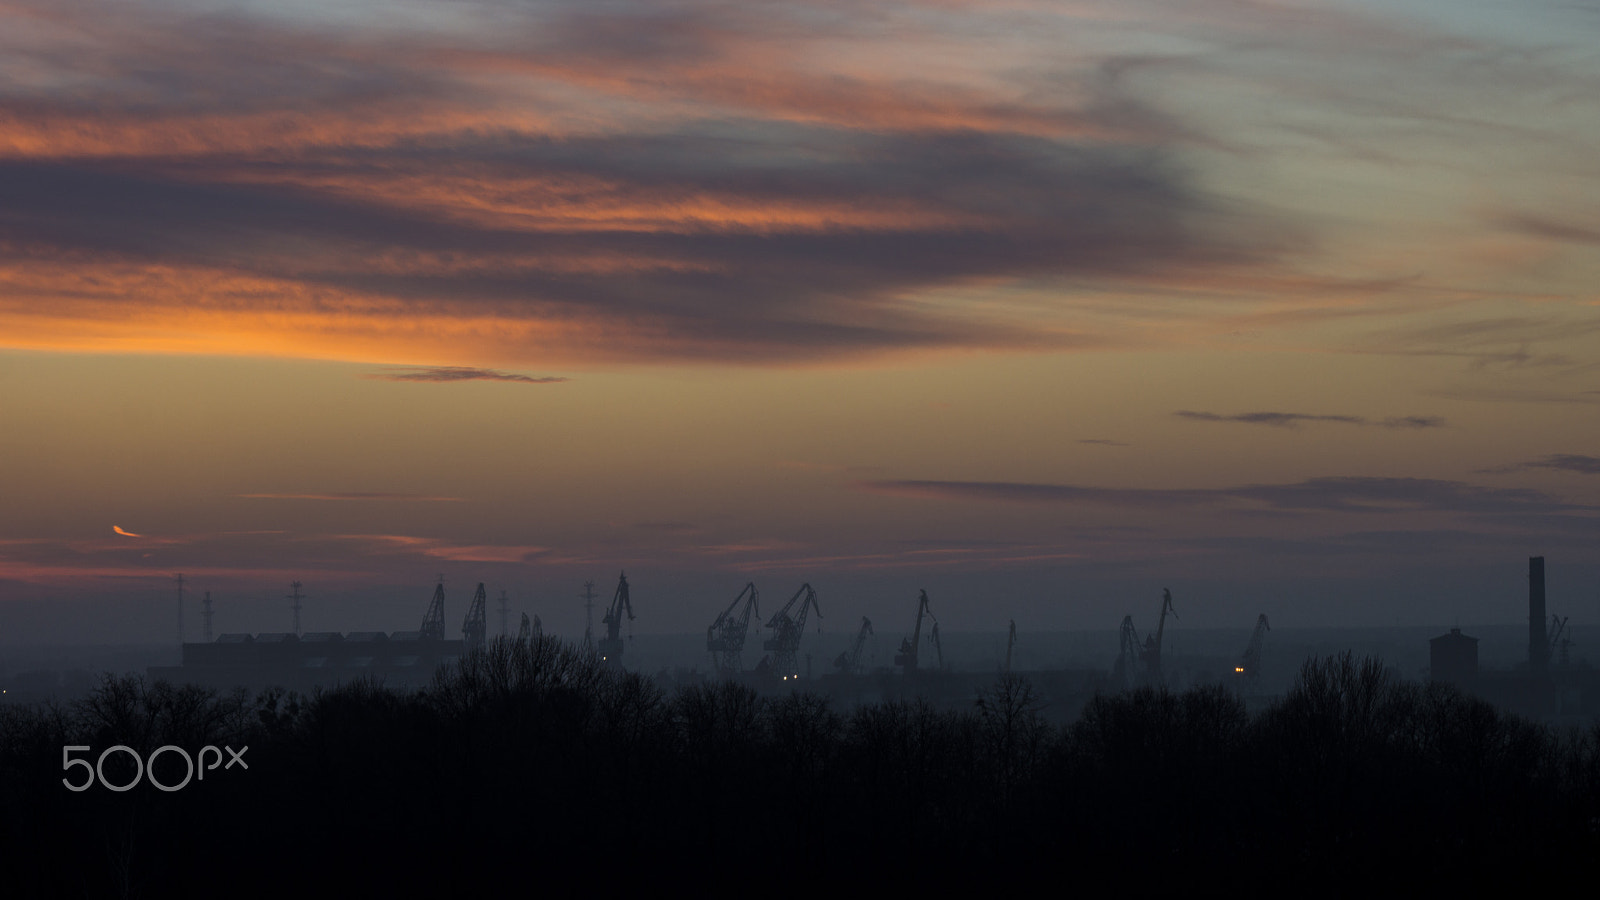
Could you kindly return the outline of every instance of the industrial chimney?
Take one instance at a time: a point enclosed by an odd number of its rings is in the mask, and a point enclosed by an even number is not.
[[[1545,623],[1546,616],[1544,558],[1540,556],[1529,558],[1529,673],[1536,676],[1545,674],[1548,668],[1550,650]]]

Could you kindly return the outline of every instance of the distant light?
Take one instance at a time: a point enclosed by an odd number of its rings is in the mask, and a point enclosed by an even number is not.
[[[1242,673],[1245,671],[1243,667],[1236,667],[1235,670],[1236,673]]]

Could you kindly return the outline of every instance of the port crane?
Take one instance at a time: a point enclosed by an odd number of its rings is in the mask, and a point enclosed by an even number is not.
[[[742,653],[753,612],[759,624],[759,593],[751,581],[707,629],[707,648],[711,655],[714,667],[719,676],[727,677],[739,674],[742,670]],[[735,612],[742,600],[744,604],[742,612],[736,616]]]
[[[1164,589],[1162,603],[1159,616],[1157,632],[1153,635],[1147,635],[1142,654],[1146,676],[1150,683],[1160,685],[1165,682],[1162,668],[1162,654],[1165,619],[1169,613],[1177,619],[1169,589]]]
[[[781,610],[766,623],[766,627],[774,631],[774,635],[763,643],[763,649],[771,651],[770,668],[772,673],[785,681],[799,678],[797,655],[798,647],[809,611],[815,610],[818,618],[822,618],[815,592],[807,582],[803,585]],[[798,610],[792,612],[797,602],[801,603]]]
[[[862,624],[850,649],[841,653],[833,664],[845,675],[859,674],[861,653],[868,637],[874,635],[870,620],[863,615]]]
[[[462,630],[465,652],[470,652],[485,645],[487,631],[486,592],[484,583],[479,583],[463,624]]]
[[[1270,628],[1268,618],[1264,613],[1259,615],[1253,632],[1239,665],[1235,667],[1235,672],[1243,678],[1249,686],[1253,687],[1258,683],[1265,637]]]
[[[624,642],[620,636],[624,612],[629,622],[635,619],[629,596],[629,588],[624,572],[622,572],[610,607],[602,620],[607,630],[607,636],[598,642],[597,648],[602,660],[619,664],[624,648]]]
[[[443,640],[445,636],[444,603],[445,598],[442,575],[419,630],[421,639],[426,640]]]
[[[922,624],[924,616],[934,621],[935,630],[938,622],[929,609],[929,601],[925,590],[920,590],[916,617],[912,636],[904,639],[893,661],[895,666],[903,666],[906,673],[916,672],[918,664],[918,653],[920,644]],[[940,661],[942,665],[942,649],[940,649]]]
[[[1131,616],[1124,616],[1119,633],[1120,651],[1116,666],[1116,672],[1127,687],[1140,683],[1158,685],[1164,683],[1161,660],[1165,620],[1169,613],[1177,619],[1169,589],[1164,589],[1157,630],[1154,634],[1147,635],[1141,644]]]

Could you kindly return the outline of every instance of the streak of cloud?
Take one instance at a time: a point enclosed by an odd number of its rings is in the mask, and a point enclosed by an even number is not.
[[[1417,429],[1445,427],[1445,419],[1435,416],[1406,416],[1386,418],[1375,423],[1378,427],[1394,429]]]
[[[1552,454],[1535,460],[1478,470],[1479,472],[1489,474],[1502,474],[1535,469],[1548,469],[1583,474],[1600,475],[1600,457],[1578,454]]]
[[[404,493],[361,492],[287,493],[276,493],[263,492],[236,494],[236,498],[251,499],[301,500],[326,501],[402,501],[425,502],[463,502],[463,498],[450,496],[409,494]]]
[[[129,537],[142,537],[142,535],[125,530],[119,526],[114,525],[113,530],[116,534]]]
[[[1565,404],[1600,404],[1600,393],[1588,391],[1577,392],[1531,388],[1504,388],[1465,385],[1434,389],[1424,392],[1432,396],[1444,399],[1483,402],[1540,404],[1548,403]]]
[[[1502,216],[1498,221],[1503,226],[1514,231],[1546,239],[1565,242],[1594,245],[1600,245],[1600,228],[1560,221],[1544,217],[1528,215]]]
[[[1564,502],[1536,490],[1484,487],[1456,481],[1416,478],[1346,476],[1313,478],[1289,484],[1259,484],[1207,489],[1109,488],[1040,483],[904,480],[857,482],[854,488],[870,492],[935,499],[1102,505],[1163,510],[1248,503],[1271,510],[1369,513],[1436,512],[1495,515],[1563,515],[1593,512],[1597,507]]]
[[[1196,421],[1245,423],[1287,428],[1294,428],[1305,422],[1334,422],[1352,424],[1365,424],[1365,420],[1359,417],[1340,415],[1323,415],[1281,412],[1256,412],[1227,415],[1204,411],[1179,410],[1172,414],[1178,417]]]
[[[491,369],[447,366],[441,367],[411,368],[389,372],[366,374],[365,378],[402,382],[422,382],[449,383],[465,381],[490,381],[543,384],[568,382],[569,378],[557,376],[533,376],[524,374],[503,372]]]
[[[1195,421],[1239,423],[1261,425],[1283,428],[1298,428],[1301,424],[1309,422],[1327,422],[1396,429],[1419,429],[1444,427],[1445,423],[1442,418],[1434,416],[1416,416],[1394,417],[1373,421],[1359,416],[1310,414],[1286,412],[1256,412],[1228,415],[1204,411],[1179,410],[1173,416]]]
[[[548,547],[529,545],[462,544],[442,539],[403,534],[341,534],[329,536],[336,539],[367,546],[372,552],[380,554],[404,554],[424,558],[460,562],[521,563],[550,552]]]

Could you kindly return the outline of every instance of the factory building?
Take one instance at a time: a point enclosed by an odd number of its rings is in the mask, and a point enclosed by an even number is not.
[[[372,679],[394,687],[427,685],[439,665],[458,659],[464,651],[465,641],[424,638],[420,631],[396,632],[307,633],[298,637],[290,633],[224,634],[211,643],[183,643],[181,667],[151,667],[149,677],[225,689],[240,686],[256,689],[277,686],[295,690],[329,687],[359,679]]]
[[[1431,680],[1466,687],[1476,680],[1478,672],[1478,639],[1463,634],[1459,628],[1452,628],[1449,633],[1430,639],[1430,661],[1429,676]]]

